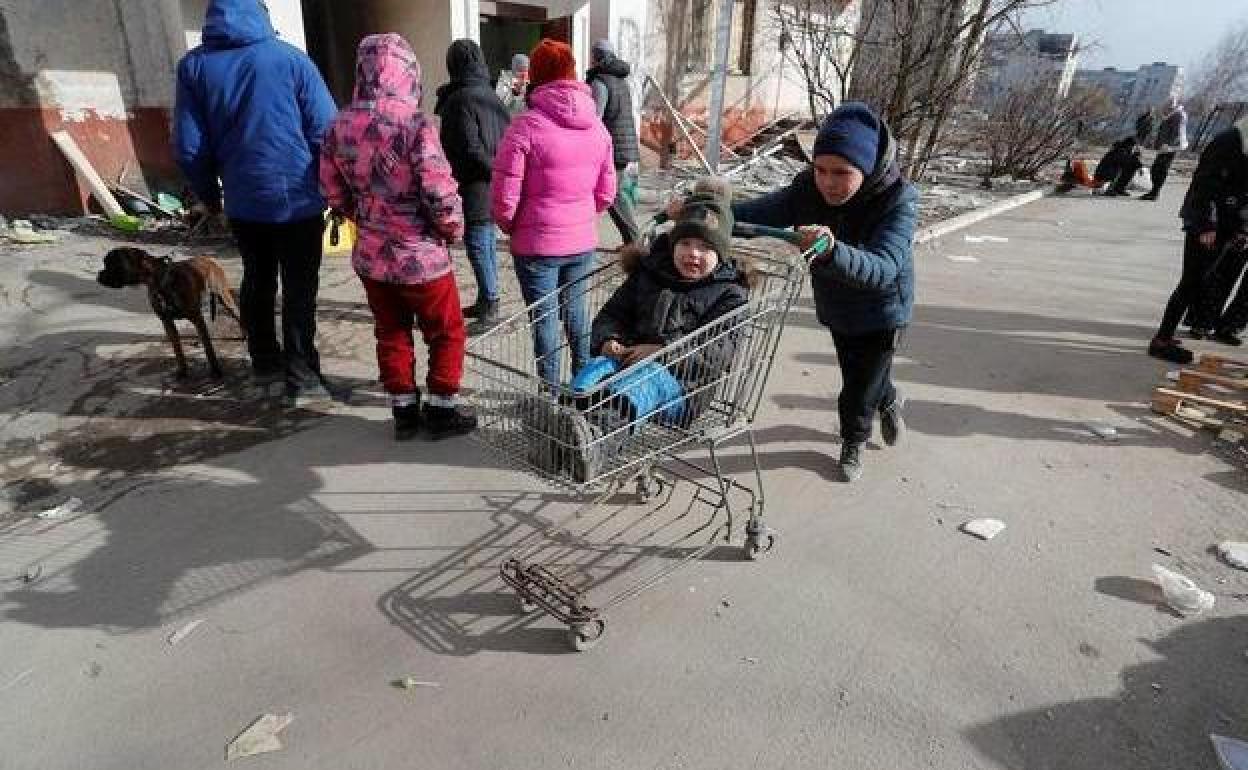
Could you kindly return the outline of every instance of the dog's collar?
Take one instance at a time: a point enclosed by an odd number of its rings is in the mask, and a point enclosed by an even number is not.
[[[156,263],[152,294],[155,301],[157,315],[163,318],[175,318],[179,314],[180,308],[177,294],[173,287],[174,263],[170,256],[156,258]]]

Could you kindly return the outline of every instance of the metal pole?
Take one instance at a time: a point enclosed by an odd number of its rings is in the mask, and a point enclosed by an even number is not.
[[[712,78],[712,92],[708,123],[707,149],[705,155],[712,172],[717,172],[720,164],[722,120],[724,106],[728,59],[730,50],[733,11],[735,6],[735,0],[719,0],[719,10],[716,37],[716,63]]]

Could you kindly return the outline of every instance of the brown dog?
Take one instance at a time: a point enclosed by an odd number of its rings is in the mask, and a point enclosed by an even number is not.
[[[146,284],[152,309],[163,325],[177,360],[176,376],[180,379],[188,376],[188,368],[174,320],[188,319],[195,327],[202,341],[212,374],[216,379],[223,376],[203,312],[204,301],[208,299],[211,317],[215,320],[217,304],[242,327],[239,311],[223,269],[214,259],[202,256],[175,263],[170,257],[158,258],[139,248],[116,248],[104,257],[104,269],[97,274],[97,282],[112,289]]]

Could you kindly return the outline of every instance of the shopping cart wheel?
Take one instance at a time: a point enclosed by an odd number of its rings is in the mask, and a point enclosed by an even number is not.
[[[605,633],[606,623],[605,619],[599,618],[590,622],[573,624],[569,630],[569,638],[574,649],[579,652],[587,651],[596,646]]]
[[[774,532],[768,531],[757,533],[749,534],[743,547],[743,553],[746,559],[751,561],[758,560],[771,551],[775,544],[777,538]]]

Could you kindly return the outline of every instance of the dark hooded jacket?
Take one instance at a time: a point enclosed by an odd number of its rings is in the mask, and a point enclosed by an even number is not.
[[[480,46],[472,40],[456,40],[448,49],[446,62],[451,81],[438,89],[435,111],[441,118],[440,139],[459,186],[466,221],[470,224],[482,224],[491,222],[489,189],[495,154],[511,117],[490,86],[489,75]]]
[[[818,321],[835,333],[861,335],[905,326],[912,318],[914,298],[913,240],[918,218],[918,193],[912,184],[905,180],[896,161],[896,145],[887,126],[881,121],[876,166],[855,196],[842,206],[828,206],[816,186],[812,168],[800,172],[788,186],[757,199],[733,205],[734,218],[739,222],[784,228],[808,225],[827,225],[835,235],[836,243],[829,252],[811,262],[811,276]]]
[[[621,254],[622,267],[630,274],[595,317],[592,327],[591,352],[598,356],[604,344],[613,339],[627,345],[647,344],[668,345],[697,331],[746,304],[754,274],[751,266],[722,258],[714,271],[701,281],[688,281],[679,275],[673,263],[673,245],[666,233],[655,238],[647,253],[628,246]],[[699,375],[706,375],[705,366],[710,364],[718,369],[730,365],[735,337],[728,335],[699,345]]]
[[[631,71],[630,65],[613,54],[605,54],[587,73],[586,82],[591,85],[596,81],[602,82],[607,89],[608,99],[602,119],[612,138],[614,163],[618,170],[640,160],[639,142],[634,117],[631,91],[627,79]]]
[[[233,219],[278,224],[321,216],[326,203],[318,191],[318,158],[323,137],[337,109],[313,61],[296,48],[277,39],[266,10],[258,0],[211,0],[207,10],[201,44],[179,62],[173,125],[175,157],[198,197],[208,205],[220,203],[224,184],[225,212]]]
[[[1209,231],[1217,231],[1219,245],[1242,232],[1248,232],[1248,138],[1248,119],[1214,137],[1202,152],[1180,212],[1184,227],[1188,232],[1196,234]]]

